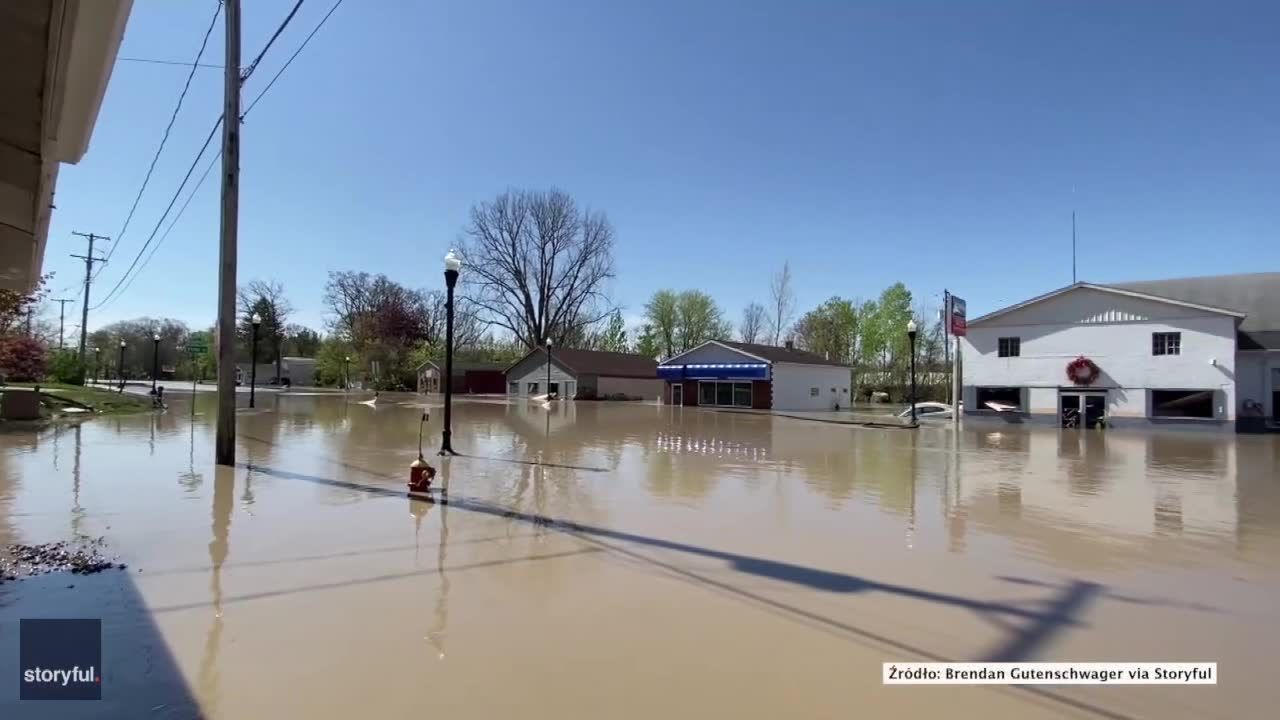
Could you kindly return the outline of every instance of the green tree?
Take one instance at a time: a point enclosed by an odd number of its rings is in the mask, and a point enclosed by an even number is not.
[[[659,340],[653,329],[653,325],[645,323],[642,327],[632,350],[637,354],[656,359],[663,354],[662,352]]]
[[[322,339],[319,333],[302,325],[290,324],[285,329],[284,355],[292,357],[315,357],[320,347]]]
[[[611,352],[627,352],[628,342],[625,322],[620,311],[615,311],[611,317],[608,324],[601,334],[598,343],[599,349]]]
[[[655,292],[645,307],[646,326],[658,351],[658,355],[669,357],[675,354],[678,350],[677,342],[679,318],[679,296],[672,290],[665,289]]]
[[[725,320],[723,312],[709,295],[697,290],[688,290],[679,294],[677,302],[677,326],[678,352],[685,352],[709,340],[728,338],[732,333],[732,325]]]
[[[859,328],[859,310],[853,302],[836,296],[831,298],[818,307],[802,316],[794,328],[796,343],[802,348],[839,362],[852,363],[857,343]]]

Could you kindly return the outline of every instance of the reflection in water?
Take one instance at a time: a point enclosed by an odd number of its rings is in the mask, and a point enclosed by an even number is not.
[[[208,547],[211,568],[210,573],[210,592],[214,610],[210,626],[207,633],[197,682],[200,696],[207,699],[209,716],[218,716],[217,705],[219,697],[220,673],[218,660],[224,626],[223,605],[222,569],[229,555],[229,536],[234,500],[235,470],[219,466],[215,471],[211,529],[213,535]]]
[[[438,502],[413,498],[410,502],[410,514],[414,518],[415,536],[415,567],[417,563],[418,538],[423,520],[435,506],[439,505],[440,528],[437,549],[437,573],[439,585],[431,623],[424,638],[435,648],[438,659],[443,660],[445,656],[445,647],[450,581],[445,569],[447,561],[448,533],[448,502],[445,498]]]

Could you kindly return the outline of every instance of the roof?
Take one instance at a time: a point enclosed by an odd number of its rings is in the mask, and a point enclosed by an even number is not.
[[[768,345],[721,340],[713,340],[704,343],[690,350],[667,359],[664,364],[669,363],[684,355],[711,344],[719,345],[751,356],[756,359],[770,363],[787,363],[847,367],[843,362],[829,360],[818,354],[804,350]]]
[[[576,375],[594,375],[611,377],[645,378],[657,378],[657,362],[651,358],[636,354],[566,348],[552,348],[552,359]],[[544,347],[536,347],[507,368],[507,372],[519,365],[533,355],[547,352]]]
[[[1226,306],[1219,306],[1196,302],[1160,295],[1145,291],[1116,285],[1107,285],[1083,282],[1078,282],[995,311],[968,321],[967,325],[972,326],[1078,289],[1089,289],[1159,302],[1168,303],[1241,318],[1245,317],[1246,313]]]
[[[455,358],[453,364],[453,370],[455,374],[476,371],[491,371],[504,372],[508,367],[506,363],[491,361],[475,361]],[[429,364],[442,372],[445,359],[428,359],[415,368],[420,370]]]
[[[1280,272],[1272,272],[1179,278],[1175,279],[1113,283],[1110,287],[1149,294],[1153,296],[1201,305],[1231,308],[1243,314],[1244,318],[1239,327],[1240,349],[1280,349]]]

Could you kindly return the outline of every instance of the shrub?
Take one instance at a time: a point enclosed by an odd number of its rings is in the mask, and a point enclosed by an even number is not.
[[[42,342],[30,337],[15,335],[0,338],[0,370],[7,381],[34,382],[43,379],[46,373],[46,350]]]
[[[76,385],[83,385],[85,378],[84,370],[80,363],[77,352],[64,350],[55,352],[49,365],[48,372],[49,377],[53,382]]]

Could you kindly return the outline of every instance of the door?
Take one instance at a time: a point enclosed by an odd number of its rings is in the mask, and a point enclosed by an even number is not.
[[[680,406],[683,404],[683,385],[678,383],[676,384],[671,384],[671,405]]]
[[[1091,429],[1105,426],[1106,393],[1060,392],[1060,426],[1064,428],[1082,428]]]

